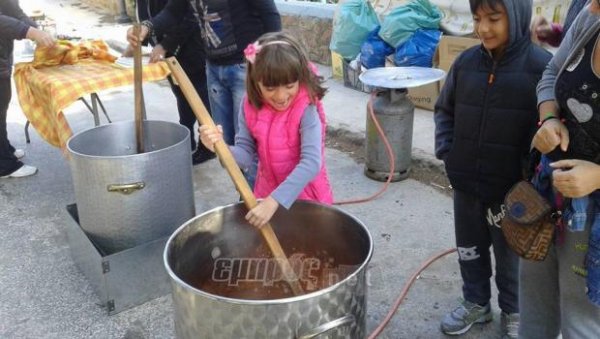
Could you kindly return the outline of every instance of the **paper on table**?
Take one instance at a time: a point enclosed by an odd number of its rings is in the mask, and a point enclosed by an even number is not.
[[[115,62],[115,63],[121,66],[128,68],[133,68],[134,66],[134,62],[133,57],[126,57],[120,56]],[[150,57],[148,56],[142,56],[142,65],[146,65],[149,64]]]

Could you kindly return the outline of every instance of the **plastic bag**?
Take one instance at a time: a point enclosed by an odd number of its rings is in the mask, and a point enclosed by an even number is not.
[[[385,59],[387,55],[394,53],[394,48],[381,39],[378,35],[380,27],[379,26],[369,34],[365,42],[362,44],[360,52],[360,61],[362,65],[369,69],[377,67],[385,67]]]
[[[379,25],[379,21],[377,15],[369,1],[363,0],[348,0],[339,5],[338,12],[333,21],[333,25],[332,38],[330,44],[330,49],[339,54],[346,60],[354,59],[359,53],[362,45],[369,33]]]
[[[427,0],[414,0],[404,6],[400,6],[392,10],[383,21],[379,35],[382,39],[392,46],[396,48],[408,40],[413,33],[418,29],[439,29],[439,24],[442,16],[440,10],[434,5]]]
[[[415,32],[406,42],[398,47],[394,56],[394,61],[397,66],[411,66],[432,67],[432,59],[442,34],[440,30],[424,30],[420,29]]]

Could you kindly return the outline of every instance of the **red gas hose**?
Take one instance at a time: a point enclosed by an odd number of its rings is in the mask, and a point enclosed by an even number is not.
[[[372,195],[365,198],[352,199],[343,201],[334,202],[333,205],[341,205],[359,203],[366,202],[375,199],[386,191],[393,177],[395,169],[395,159],[392,148],[389,142],[374,113],[373,108],[373,97],[377,94],[374,90],[370,95],[367,107],[368,107],[368,112],[377,130],[378,134],[381,138],[384,143],[386,148],[386,152],[390,165],[390,171],[387,180],[384,184],[379,191]]]
[[[404,286],[401,292],[393,305],[388,313],[384,319],[374,331],[369,335],[368,339],[374,339],[380,334],[390,321],[400,305],[405,298],[409,290],[414,282],[425,269],[435,261],[440,258],[446,255],[456,252],[456,248],[451,248],[435,255],[431,257],[419,267]]]

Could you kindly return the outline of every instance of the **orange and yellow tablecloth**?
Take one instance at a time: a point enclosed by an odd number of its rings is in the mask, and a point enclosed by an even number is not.
[[[103,41],[96,41],[87,41],[77,44],[61,41],[51,48],[43,49],[36,49],[33,62],[19,63],[15,65],[14,77],[18,98],[22,109],[25,115],[42,138],[54,146],[64,148],[68,139],[72,135],[72,131],[64,115],[63,110],[84,95],[111,88],[133,84],[133,69],[120,66],[114,63],[116,58],[108,53],[108,48]],[[154,81],[166,78],[170,72],[165,62],[160,62],[143,66],[143,81]]]

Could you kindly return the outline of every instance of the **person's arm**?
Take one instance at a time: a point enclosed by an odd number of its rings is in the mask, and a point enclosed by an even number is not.
[[[281,31],[282,27],[281,22],[281,18],[276,6],[273,0],[248,0],[249,5],[254,8],[260,17],[264,27],[265,32],[274,32]]]
[[[254,157],[257,152],[255,140],[251,135],[247,126],[243,108],[243,101],[239,110],[238,123],[238,131],[235,136],[234,142],[234,146],[230,146],[230,149],[238,165],[244,172],[248,170],[254,161]]]
[[[133,27],[130,27],[127,32],[127,40],[132,46],[136,46],[145,40],[151,32],[155,30],[165,32],[169,30],[169,28],[176,26],[182,21],[188,9],[188,1],[184,0],[170,0],[167,4],[157,15],[150,19],[142,21],[141,24],[139,37],[133,34]]]
[[[153,29],[164,32],[168,32],[171,27],[175,27],[181,22],[186,15],[187,11],[193,10],[189,6],[189,2],[186,0],[169,0],[166,6],[156,15],[150,19],[151,24],[152,22]]]
[[[300,161],[284,181],[268,196],[264,199],[255,207],[247,213],[245,217],[248,222],[254,226],[259,228],[265,225],[272,217],[280,205],[288,210],[307,184],[319,173],[322,161],[321,156],[321,125],[319,117],[315,107],[311,105],[305,111],[301,121],[300,131],[301,139],[301,150]]]
[[[3,38],[16,39],[21,39],[25,38],[30,27],[37,27],[30,19],[22,20],[20,18],[25,15],[20,8],[12,1],[4,1],[0,3],[0,34]]]
[[[434,107],[435,135],[435,154],[438,159],[446,161],[445,160],[452,146],[453,141],[454,125],[455,88],[456,84],[455,73],[455,66],[458,60],[457,59],[451,67],[448,73],[443,87]]]
[[[284,208],[289,209],[299,195],[309,182],[313,180],[320,170],[322,162],[321,155],[322,154],[321,139],[322,128],[318,113],[314,105],[310,105],[306,109],[302,118],[300,126],[301,146],[300,161],[288,176],[270,195]]]

